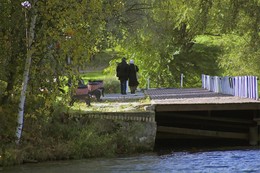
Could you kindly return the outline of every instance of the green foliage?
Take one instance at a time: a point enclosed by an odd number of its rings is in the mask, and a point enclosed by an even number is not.
[[[17,107],[13,104],[8,105],[0,106],[0,148],[6,145],[11,144],[14,142],[15,137],[16,119],[15,108]]]
[[[112,135],[106,134],[99,134],[99,133],[95,131],[97,130],[95,126],[87,126],[80,129],[79,135],[75,140],[72,150],[76,152],[74,153],[77,158],[83,158],[96,157],[107,156],[115,154],[114,151],[116,150],[115,139]]]
[[[13,149],[15,146],[15,142],[16,138],[15,133],[17,122],[16,124],[16,119],[17,111],[16,113],[17,108],[16,108],[15,104],[10,104],[8,105],[4,105],[0,106],[0,167],[1,165],[16,164],[21,162],[21,161],[19,157],[19,151]]]
[[[1,99],[4,95],[4,93],[7,83],[1,80],[0,81],[0,97]]]
[[[22,164],[23,162],[23,155],[22,151],[18,149],[14,149],[14,147],[9,147],[7,148],[1,150],[3,151],[0,151],[1,155],[0,162],[0,166],[6,166]]]
[[[201,74],[207,73],[213,75],[229,75],[258,74],[259,68],[257,64],[259,64],[257,56],[259,55],[256,46],[260,40],[259,35],[259,19],[260,14],[258,8],[260,4],[254,1],[249,3],[245,3],[237,1],[213,1],[197,0],[187,1],[168,0],[164,1],[151,1],[151,9],[144,10],[148,17],[144,19],[140,18],[143,22],[142,27],[137,27],[135,33],[129,32],[120,52],[127,56],[135,59],[141,70],[140,79],[142,88],[146,86],[146,80],[149,76],[151,83],[151,87],[179,87],[180,75],[182,72],[185,76],[185,87],[197,87],[200,83]]]
[[[152,10],[145,9],[145,11],[148,15],[147,20],[143,20],[143,24],[142,27],[138,28],[134,35],[131,33],[125,41],[123,52],[127,52],[125,56],[133,58],[141,70],[139,75],[140,85],[144,89],[147,85],[147,79],[150,78],[150,87],[179,87],[180,76],[183,72],[187,77],[187,87],[197,86],[197,82],[193,83],[194,79],[199,80],[202,71],[207,71],[202,68],[197,70],[192,67],[198,64],[198,59],[193,59],[191,54],[194,50],[193,47],[196,35],[203,33],[207,24],[207,12],[211,8],[211,4],[208,2],[193,1],[185,2],[173,0],[168,0],[166,1],[153,1],[151,4]],[[192,74],[199,74],[199,76],[192,77]],[[205,19],[202,23],[202,18]]]
[[[260,74],[259,71],[259,61],[257,57],[259,57],[259,51],[254,51],[248,43],[249,43],[248,37],[246,36],[242,37],[235,35],[226,35],[221,37],[220,43],[223,47],[224,53],[219,59],[219,63],[221,68],[224,69],[224,75],[232,76],[249,75],[254,75],[258,76]]]
[[[52,117],[45,117],[45,120],[34,117],[27,117],[26,119],[27,125],[25,125],[25,131],[21,145],[20,150],[16,151],[9,151],[17,153],[15,155],[8,152],[10,155],[9,159],[14,158],[15,156],[20,158],[20,160],[35,160],[42,161],[47,160],[74,159],[78,159],[94,157],[105,157],[112,156],[119,154],[133,153],[137,149],[133,141],[129,141],[130,137],[139,130],[140,126],[134,126],[130,128],[128,123],[124,123],[111,120],[93,119],[88,118],[83,115],[71,114],[66,113],[62,107],[52,112]]]
[[[120,93],[120,84],[119,80],[115,77],[109,77],[105,79],[104,82],[105,93]]]
[[[123,56],[133,59],[140,68],[139,79],[141,88],[146,88],[148,79],[150,77],[151,87],[178,87],[181,72],[186,75],[186,87],[197,86],[201,73],[217,73],[227,70],[226,74],[239,74],[237,69],[244,61],[248,65],[240,72],[244,74],[258,71],[258,58],[259,28],[257,28],[259,21],[258,2],[254,1],[246,3],[238,1],[215,1],[197,0],[185,1],[171,0],[161,1],[157,0],[153,1],[129,1],[123,2],[116,0],[107,2],[93,0],[89,1],[54,1],[50,2],[39,0],[34,8],[38,11],[37,22],[35,32],[37,38],[34,43],[33,48],[34,52],[30,76],[30,92],[37,94],[39,89],[46,85],[53,90],[64,85],[62,82],[55,83],[50,81],[65,75],[69,77],[76,74],[81,69],[93,67],[92,70],[99,67],[93,63],[93,59],[98,59],[97,63],[105,68],[107,60],[115,58],[106,72],[114,76],[115,72],[116,61]],[[1,19],[2,26],[0,30],[0,36],[3,41],[1,45],[0,63],[3,67],[0,78],[7,82],[4,93],[9,96],[16,90],[20,88],[21,72],[24,63],[22,61],[25,54],[25,22],[23,12],[19,2],[13,2],[4,0],[2,4]],[[215,50],[212,45],[202,44],[197,39],[205,34],[219,36],[227,33],[226,40],[229,45],[223,44]],[[239,48],[232,46],[233,42],[231,34],[239,40]],[[219,62],[221,69],[213,68],[215,72],[208,67],[217,65],[213,61]],[[211,50],[214,52],[221,47],[223,56],[218,53],[210,54]],[[70,65],[65,61],[71,58]],[[33,12],[28,12],[29,19]],[[234,53],[230,52],[226,49],[232,49]],[[56,90],[53,94],[60,95]],[[216,36],[212,39],[219,40]],[[8,40],[15,40],[13,43]],[[234,54],[239,50],[238,54]]]

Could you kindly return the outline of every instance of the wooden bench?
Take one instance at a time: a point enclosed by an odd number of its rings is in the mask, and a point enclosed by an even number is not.
[[[72,96],[70,104],[72,106],[76,100],[84,100],[86,104],[86,105],[90,106],[91,98],[95,97],[97,101],[103,101],[100,99],[101,95],[104,96],[104,90],[103,81],[89,81],[88,85],[79,85],[81,86],[77,88]]]

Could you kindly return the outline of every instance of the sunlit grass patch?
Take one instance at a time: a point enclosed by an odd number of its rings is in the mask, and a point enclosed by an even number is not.
[[[96,72],[87,72],[80,75],[80,76],[84,81],[93,80],[103,80],[108,77],[108,76],[102,73],[102,71],[98,71]]]
[[[121,100],[115,101],[109,101],[97,102],[93,102],[92,101],[91,106],[87,106],[84,102],[75,102],[74,104],[71,108],[72,111],[83,112],[81,113],[88,112],[128,112],[141,111],[145,111],[144,107],[150,104],[150,102],[146,99],[139,99],[141,100],[137,100],[119,101]]]

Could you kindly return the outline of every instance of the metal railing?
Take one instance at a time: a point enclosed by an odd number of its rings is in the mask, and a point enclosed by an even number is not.
[[[226,94],[240,97],[245,98],[249,98],[253,99],[258,100],[258,90],[257,77],[255,76],[239,76],[231,77],[225,76],[227,77],[211,76],[202,74],[202,88],[206,89],[213,92]]]

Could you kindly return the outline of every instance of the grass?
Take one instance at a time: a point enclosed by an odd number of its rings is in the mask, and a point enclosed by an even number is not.
[[[83,113],[92,112],[128,112],[145,111],[145,107],[149,105],[150,105],[150,100],[146,98],[143,99],[135,100],[119,101],[109,101],[97,102],[95,101],[91,103],[91,106],[85,106],[87,105],[83,102],[75,102],[73,107],[70,109],[74,112],[79,112]]]
[[[92,80],[104,80],[105,78],[112,77],[107,75],[106,75],[101,72],[103,71],[97,71],[95,72],[88,72],[81,74],[81,78],[85,81]]]

